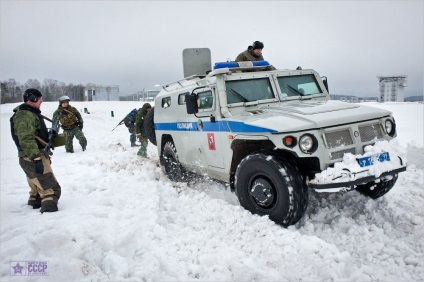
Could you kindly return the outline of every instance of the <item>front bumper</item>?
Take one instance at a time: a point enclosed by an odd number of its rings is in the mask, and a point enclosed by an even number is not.
[[[367,183],[385,177],[397,174],[401,172],[406,171],[406,166],[404,166],[399,168],[385,172],[378,176],[379,177],[373,176],[373,175],[355,179],[356,180],[342,182],[322,183],[315,183],[311,182],[309,183],[309,187],[314,189],[321,190],[326,189],[341,188],[345,187],[350,189],[354,189],[356,187],[355,186]]]

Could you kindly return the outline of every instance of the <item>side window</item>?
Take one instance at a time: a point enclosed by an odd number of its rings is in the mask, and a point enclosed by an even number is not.
[[[209,90],[209,91],[199,93],[198,96],[197,102],[198,104],[198,108],[201,109],[209,109],[213,107],[213,98],[212,91]]]
[[[165,97],[161,99],[163,100],[162,101],[161,104],[162,108],[166,108],[171,106],[171,97]]]
[[[178,99],[178,103],[179,105],[183,105],[187,102],[185,100],[185,95],[190,93],[188,92],[180,94],[179,93]]]

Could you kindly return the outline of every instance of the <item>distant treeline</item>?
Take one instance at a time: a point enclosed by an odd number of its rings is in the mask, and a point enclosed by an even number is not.
[[[423,98],[423,96],[411,96],[409,97],[405,97],[404,100],[406,102],[412,102],[423,101],[424,96]]]
[[[339,95],[331,94],[330,96],[332,100],[345,100],[356,99],[359,101],[378,101],[378,98],[376,97],[359,97],[351,95]],[[424,96],[408,96],[410,97],[405,97],[404,100],[406,102],[412,102],[423,101]]]
[[[58,101],[59,97],[66,95],[70,97],[72,101],[84,101],[84,91],[85,87],[81,84],[77,85],[69,84],[52,79],[44,79],[43,83],[41,83],[36,79],[29,79],[24,83],[17,82],[15,79],[8,79],[10,80],[1,81],[1,104],[8,103],[23,102],[23,94],[25,90],[29,88],[33,88],[37,89],[41,91],[43,95],[43,101]]]

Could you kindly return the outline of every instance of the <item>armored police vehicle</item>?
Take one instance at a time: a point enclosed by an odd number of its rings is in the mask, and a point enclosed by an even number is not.
[[[155,108],[146,116],[145,128],[151,142],[157,145],[160,160],[168,177],[174,181],[184,181],[187,176],[186,172],[207,175],[215,179],[229,183],[243,207],[255,214],[268,215],[270,219],[284,226],[295,224],[304,214],[308,201],[308,189],[333,190],[338,187],[345,189],[355,189],[372,198],[377,198],[388,192],[395,184],[399,172],[406,170],[405,158],[395,150],[389,150],[389,141],[396,137],[396,123],[390,112],[377,108],[329,100],[327,79],[311,69],[283,70],[269,70],[269,63],[265,61],[255,62],[227,62],[215,64],[214,69],[207,74],[193,75],[166,85],[155,98]]]

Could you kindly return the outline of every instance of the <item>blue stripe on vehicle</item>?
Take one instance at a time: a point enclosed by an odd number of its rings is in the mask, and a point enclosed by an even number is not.
[[[244,132],[251,133],[276,132],[276,130],[250,125],[241,122],[229,121],[218,121],[214,123],[208,122],[203,122],[203,131],[214,132],[235,132],[240,133]],[[165,131],[198,131],[198,122],[175,122],[173,123],[155,123],[155,129]]]

